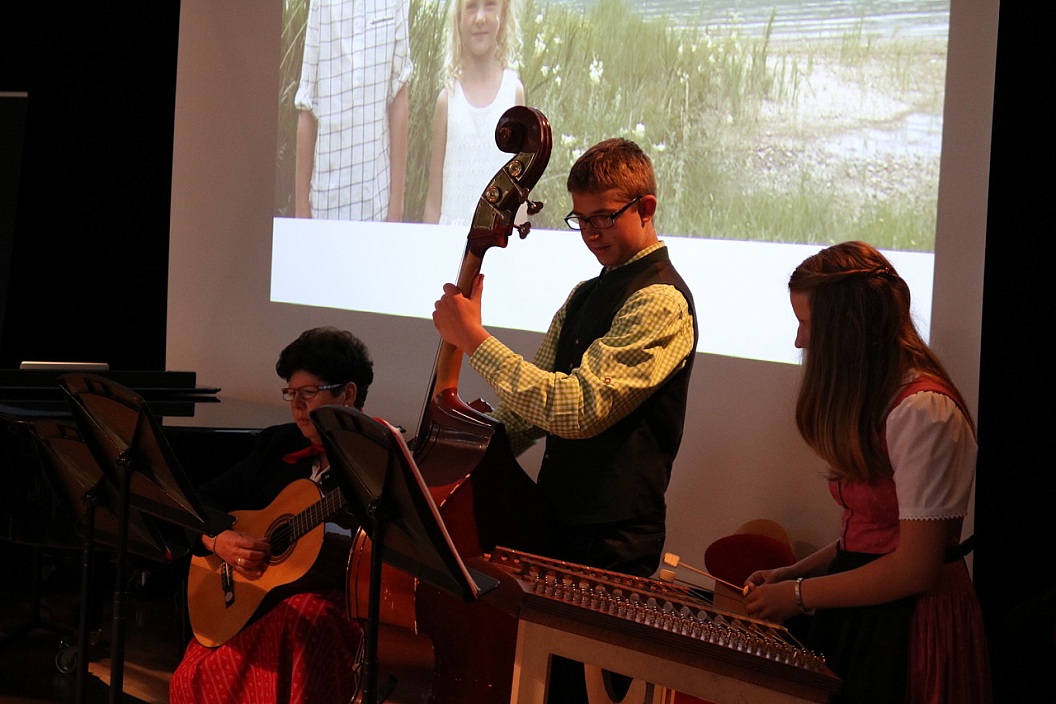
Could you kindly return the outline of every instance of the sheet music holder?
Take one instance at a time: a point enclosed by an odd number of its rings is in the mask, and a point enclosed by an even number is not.
[[[459,556],[424,480],[399,430],[382,420],[373,418],[355,409],[341,406],[326,406],[312,411],[311,416],[318,429],[335,477],[352,511],[373,542],[364,671],[364,703],[377,703],[376,664],[381,562],[386,562],[468,602],[478,598],[500,584],[493,577],[468,568]]]
[[[82,544],[89,530],[94,530],[94,544],[112,548],[119,547],[120,532],[119,517],[113,510],[118,501],[117,488],[107,480],[87,445],[83,440],[75,423],[68,420],[38,419],[29,422],[37,449],[41,469],[53,491],[56,500],[70,522],[61,529],[71,543]],[[156,521],[140,511],[134,510],[129,513],[128,549],[130,553],[153,561],[168,562],[186,553],[187,545],[174,545],[167,541]],[[95,510],[87,504],[90,498]]]
[[[59,384],[66,393],[81,434],[108,480],[116,487],[121,487],[127,467],[132,467],[130,503],[145,513],[195,532],[213,535],[229,528],[233,521],[231,516],[203,504],[170,447],[160,424],[142,397],[130,389],[110,379],[86,373],[72,373],[59,376]]]
[[[170,448],[159,423],[142,398],[130,389],[107,378],[85,373],[70,373],[60,377],[57,381],[67,396],[74,419],[86,444],[109,482],[118,489],[117,496],[119,527],[111,644],[110,703],[114,704],[123,698],[124,638],[124,605],[130,514],[135,509],[180,527],[199,533],[214,535],[230,527],[234,518],[228,514],[206,507],[197,495]]]

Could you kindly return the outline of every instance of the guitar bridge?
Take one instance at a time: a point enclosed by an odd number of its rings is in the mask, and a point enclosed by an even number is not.
[[[229,564],[225,562],[221,564],[220,576],[225,608],[230,608],[235,603],[234,581],[231,568]]]

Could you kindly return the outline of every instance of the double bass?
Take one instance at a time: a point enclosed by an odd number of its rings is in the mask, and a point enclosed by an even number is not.
[[[487,415],[488,407],[483,401],[463,402],[457,391],[463,351],[441,340],[417,433],[410,445],[415,461],[461,558],[479,557],[500,545],[536,552],[546,530],[542,501],[536,485],[515,460],[503,425]],[[483,600],[467,603],[386,564],[381,573],[381,603],[378,668],[393,689],[391,702],[496,704],[509,702],[516,641],[517,619]],[[523,240],[531,223],[514,224],[522,203],[530,216],[543,206],[527,198],[548,164],[552,144],[550,123],[538,109],[517,105],[504,113],[496,126],[495,141],[500,150],[513,155],[484,188],[473,215],[456,284],[467,295],[490,247],[505,247],[515,229]],[[365,619],[369,601],[370,541],[361,531],[351,552],[348,573],[348,611],[351,618]]]

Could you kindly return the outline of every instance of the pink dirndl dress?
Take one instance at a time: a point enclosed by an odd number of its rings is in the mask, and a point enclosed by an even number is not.
[[[928,516],[930,503],[945,504],[937,513],[942,516],[948,505],[967,503],[967,493],[974,475],[974,434],[963,410],[964,421],[949,421],[957,414],[944,409],[942,401],[919,400],[920,407],[941,409],[933,412],[939,431],[897,425],[905,418],[888,425],[886,437],[896,475],[872,485],[847,482],[830,482],[830,492],[843,508],[840,548],[853,554],[879,556],[893,551],[898,546],[899,522],[903,513]],[[910,609],[906,650],[906,702],[913,704],[989,704],[994,700],[982,612],[962,553],[954,537],[947,546],[947,556],[935,588],[914,598]],[[956,400],[956,395],[934,380],[919,378],[906,386],[892,404],[893,412],[907,398],[924,390]],[[949,449],[956,442],[970,444],[971,452]],[[915,411],[905,417],[919,420],[920,414]],[[900,508],[899,496],[910,504]],[[869,663],[858,661],[857,666],[869,668]],[[960,434],[959,441],[945,436]]]

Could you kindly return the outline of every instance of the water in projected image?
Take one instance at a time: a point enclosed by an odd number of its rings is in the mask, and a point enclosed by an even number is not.
[[[775,36],[805,38],[838,38],[861,23],[867,31],[904,37],[925,37],[946,39],[949,20],[949,0],[823,0],[807,3],[796,0],[704,0],[696,3],[683,0],[639,0],[634,4],[637,11],[648,19],[663,19],[675,26],[706,26],[735,19],[742,28],[753,31],[764,28],[774,14],[780,20]],[[597,4],[597,0],[567,0],[568,4],[586,11]]]

